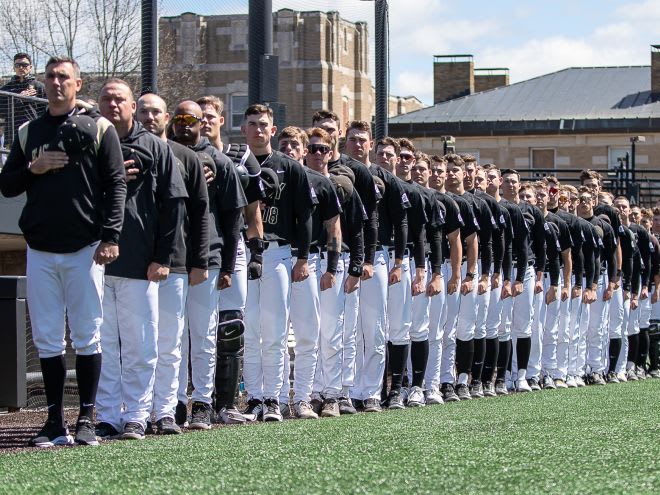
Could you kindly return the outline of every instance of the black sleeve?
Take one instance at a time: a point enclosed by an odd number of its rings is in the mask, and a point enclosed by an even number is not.
[[[164,266],[170,266],[172,254],[174,250],[176,242],[176,237],[181,228],[184,212],[184,202],[183,198],[177,197],[162,200],[159,207],[158,230],[153,261]]]
[[[208,268],[210,235],[209,232],[209,203],[208,192],[202,166],[198,159],[191,157],[188,172],[188,177],[187,188],[188,196],[186,208],[189,221],[189,244],[191,251],[189,258],[191,267],[204,269]]]
[[[363,224],[364,220],[363,216],[364,210],[357,191],[353,189],[353,193],[344,204],[344,211],[341,218],[342,232],[342,240],[348,247],[350,257],[348,271],[350,275],[357,276],[361,275],[364,262],[364,251]]]
[[[584,268],[584,260],[582,247],[584,243],[584,234],[577,219],[573,225],[572,239],[573,243],[571,250],[572,266],[574,278],[574,286],[578,287],[582,287]]]
[[[503,236],[504,249],[501,273],[503,281],[511,281],[511,276],[513,261],[513,253],[512,246],[514,239],[514,235],[510,216],[508,212],[503,212],[506,218],[506,224],[503,230],[504,235]]]
[[[303,167],[298,164],[292,163],[289,172],[292,190],[294,216],[296,220],[295,231],[295,245],[298,250],[298,259],[305,259],[308,257],[312,234],[312,201],[310,193],[311,189],[308,179]]]
[[[641,268],[642,262],[638,252],[638,255],[633,257],[633,266],[632,273],[631,290],[632,294],[637,294],[640,292],[641,284]]]
[[[616,261],[616,251],[617,245],[616,234],[612,228],[607,224],[603,224],[605,234],[604,245],[604,253],[603,251],[604,260],[607,265],[607,269],[608,281],[613,281],[616,277],[617,268]]]
[[[428,241],[430,248],[430,252],[429,259],[433,275],[434,274],[440,274],[443,259],[442,248],[442,231],[441,227],[431,227],[426,230],[427,241]]]
[[[407,216],[405,210],[403,210],[402,217],[398,223],[395,223],[393,228],[394,232],[394,239],[395,259],[402,259],[405,251],[407,241],[408,231]]]
[[[490,272],[493,259],[492,237],[494,228],[490,210],[483,202],[481,205],[477,204],[479,219],[479,249],[481,260],[482,274],[486,274]]]
[[[622,287],[624,291],[630,291],[631,289],[634,264],[634,259],[635,249],[631,231],[625,231],[625,236],[621,237],[622,259]],[[639,262],[639,256],[637,256],[637,262]],[[639,273],[639,265],[638,267],[638,275]]]
[[[598,269],[596,263],[596,255],[598,251],[598,247],[595,244],[595,240],[594,235],[590,228],[584,231],[585,237],[582,247],[582,253],[585,284],[584,288],[589,290],[597,277],[596,273]]]
[[[517,206],[513,206],[511,210],[511,214],[513,233],[513,246],[517,261],[516,266],[516,281],[523,283],[525,275],[527,270],[529,259],[528,255],[529,251],[530,233],[521,211]]]
[[[553,286],[559,286],[560,265],[560,261],[561,253],[556,246],[551,247],[553,248],[548,247],[546,249],[548,258],[546,268],[550,276],[550,284]],[[556,243],[556,239],[553,239],[553,243],[557,244]]]
[[[425,245],[425,229],[423,228],[416,231],[414,236],[412,240],[413,244],[413,255],[415,262],[416,267],[425,267],[426,262]]]
[[[233,273],[234,271],[241,226],[241,210],[238,209],[224,211],[219,217],[220,228],[224,244],[221,251],[221,272],[229,273]]]
[[[110,126],[105,131],[101,140],[98,152],[98,161],[102,187],[104,192],[103,208],[104,218],[101,238],[103,242],[118,244],[123,223],[126,192],[125,170],[121,148],[118,136],[114,127]],[[174,158],[170,156],[172,166],[175,167]]]
[[[543,270],[543,265],[546,258],[545,231],[545,220],[542,214],[539,210],[535,209],[534,210],[535,221],[532,236],[532,248],[534,252],[536,260],[535,261],[535,270],[538,272]]]
[[[641,287],[648,287],[649,285],[651,269],[651,259],[653,247],[650,237],[646,230],[640,228],[638,231],[638,247],[640,254],[640,267]]]
[[[505,249],[505,225],[499,225],[500,228],[493,231],[492,238],[493,262],[493,273],[501,273]]]
[[[10,152],[5,163],[0,172],[0,191],[4,196],[9,198],[17,196],[27,191],[37,177],[28,170],[28,162],[20,146],[19,139],[14,139]]]

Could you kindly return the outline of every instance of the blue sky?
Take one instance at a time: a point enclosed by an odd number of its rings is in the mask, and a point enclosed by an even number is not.
[[[391,94],[415,95],[427,104],[432,102],[432,58],[434,54],[473,54],[476,68],[505,67],[510,68],[510,82],[516,82],[572,66],[601,66],[650,65],[650,44],[660,44],[660,0],[489,0],[390,0],[390,72]],[[346,19],[367,21],[373,37],[373,3],[356,0],[273,0],[273,10],[287,7],[299,10],[337,10]],[[248,0],[164,0],[161,15],[175,15],[188,11],[202,14],[247,13]]]

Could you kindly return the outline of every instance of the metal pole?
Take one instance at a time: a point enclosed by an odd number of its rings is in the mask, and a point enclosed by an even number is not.
[[[375,139],[377,140],[388,135],[388,109],[389,87],[389,61],[388,26],[389,22],[388,17],[388,5],[387,0],[375,0],[375,49],[376,53],[375,68],[376,73],[375,82],[376,111],[375,120]]]
[[[631,148],[631,181],[634,185],[636,179],[635,175],[636,169],[636,141],[632,139]]]
[[[263,56],[272,54],[272,0],[249,0],[249,37],[248,46],[249,50],[248,71],[248,104],[250,105],[263,102],[263,97],[261,93],[262,83],[262,64]]]
[[[141,31],[141,94],[157,92],[157,4],[156,0],[142,0]]]

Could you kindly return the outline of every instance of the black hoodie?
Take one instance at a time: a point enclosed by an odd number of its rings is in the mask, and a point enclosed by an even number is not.
[[[0,96],[0,119],[4,119],[4,126],[6,131],[6,135],[11,138],[12,133],[10,129],[11,123],[12,104],[11,100],[13,99],[14,133],[25,122],[36,119],[46,108],[46,103],[41,103],[19,98],[13,98],[6,96]],[[35,97],[42,98],[46,98],[44,85],[35,79],[34,75],[28,75],[23,80],[19,80],[17,76],[13,76],[8,83],[1,87],[0,90],[18,94],[32,86],[36,91]]]

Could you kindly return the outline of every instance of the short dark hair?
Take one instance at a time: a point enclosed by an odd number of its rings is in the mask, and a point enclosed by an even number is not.
[[[398,141],[400,148],[405,148],[409,150],[414,154],[417,151],[412,141],[406,138],[399,138]]]
[[[476,165],[477,159],[474,155],[467,153],[461,153],[460,155],[465,163],[475,163]]]
[[[68,63],[71,64],[74,70],[74,74],[76,78],[80,78],[80,68],[76,60],[71,57],[65,56],[52,56],[47,62],[45,67],[46,71],[50,65],[56,65],[64,63]]]
[[[602,186],[602,177],[600,173],[594,170],[590,169],[586,169],[581,173],[579,178],[581,183],[588,179],[596,179],[600,187],[601,184]]]
[[[368,122],[359,120],[355,120],[349,122],[347,126],[346,137],[352,130],[356,130],[362,132],[367,132],[370,138],[372,137],[371,128],[370,124]]]
[[[248,116],[255,115],[267,114],[272,123],[273,119],[273,112],[272,108],[262,104],[253,104],[246,109],[244,113],[244,118],[247,118]]]
[[[296,138],[301,140],[301,144],[305,144],[303,142],[302,135],[306,133],[301,128],[294,126],[287,126],[281,131],[277,137],[277,140]]]
[[[335,112],[328,110],[324,109],[318,111],[313,115],[312,119],[312,123],[314,124],[323,120],[327,119],[331,119],[339,124],[340,122],[339,116]]]
[[[454,153],[449,153],[444,156],[444,158],[447,163],[448,166],[450,163],[465,169],[465,162],[462,156],[459,155]]]
[[[400,145],[398,141],[393,138],[386,136],[377,141],[376,145],[376,149],[377,151],[379,146],[393,146],[396,154],[398,158],[398,156],[400,152]]]
[[[25,58],[26,59],[32,64],[31,57],[26,53],[21,52],[14,55],[13,60],[15,62],[17,60]]]
[[[518,171],[514,169],[508,168],[501,171],[501,175],[502,177],[506,175],[515,175],[518,177],[518,181],[520,181],[520,175]]]
[[[429,155],[423,152],[419,151],[418,151],[414,153],[415,161],[420,162],[422,161],[427,163],[430,168],[431,160],[429,156]]]

